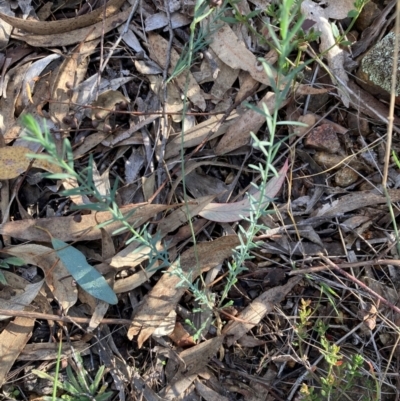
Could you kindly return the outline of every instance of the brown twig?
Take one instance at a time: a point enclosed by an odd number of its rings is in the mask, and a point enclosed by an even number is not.
[[[341,274],[347,278],[377,299],[378,299],[383,303],[394,311],[398,313],[400,313],[400,308],[396,306],[374,291],[365,284],[359,280],[355,277],[348,273],[337,265],[324,255],[321,252],[317,255],[326,262],[329,266],[335,270],[339,271]]]
[[[74,317],[64,316],[60,316],[49,314],[40,313],[27,311],[22,311],[12,310],[0,309],[0,315],[8,316],[13,317],[26,317],[35,319],[39,319],[55,321],[59,321],[67,323],[90,323],[91,318]],[[132,320],[124,319],[104,318],[99,322],[102,324],[109,324],[130,325]]]
[[[400,260],[394,259],[395,260],[385,259],[380,259],[376,260],[372,260],[360,262],[348,263],[341,263],[338,267],[342,269],[347,268],[361,267],[375,265],[395,265],[400,266]],[[289,272],[289,276],[302,274],[313,273],[329,270],[329,266],[323,265],[321,266],[314,266],[306,268],[293,270]]]

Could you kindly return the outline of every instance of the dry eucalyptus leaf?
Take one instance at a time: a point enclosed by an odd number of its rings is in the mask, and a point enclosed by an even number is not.
[[[111,111],[115,106],[117,104],[121,102],[125,102],[129,103],[131,101],[125,97],[120,91],[113,90],[109,90],[99,95],[96,101],[92,103],[91,116],[92,120],[98,119],[99,120],[106,118]]]
[[[22,317],[16,317],[13,321],[9,323],[0,335],[0,354],[2,357],[0,367],[0,386],[1,388],[6,381],[6,376],[14,364],[14,363],[24,348],[31,336],[35,321],[35,319]]]
[[[254,109],[249,109],[240,117],[237,123],[230,126],[227,131],[221,139],[215,150],[216,155],[225,154],[249,143],[250,139],[250,132],[257,133],[260,128],[265,122],[265,116]],[[273,92],[267,92],[265,96],[260,100],[256,107],[262,110],[266,106],[271,113],[276,108],[275,95]],[[285,106],[286,102],[281,102],[280,107]]]
[[[48,234],[36,227],[39,226],[49,231],[53,237],[57,238],[66,242],[71,241],[83,240],[88,241],[101,238],[101,232],[97,225],[103,222],[108,221],[113,217],[110,212],[99,212],[95,214],[83,215],[77,221],[76,216],[54,217],[25,220],[19,220],[7,222],[0,225],[0,234],[33,241],[49,241]],[[139,226],[155,216],[156,214],[169,208],[169,205],[137,204],[132,204],[120,208],[123,214],[130,214],[127,221],[135,227]],[[106,225],[105,230],[112,234],[117,229],[122,227],[121,223],[116,222]],[[136,210],[133,215],[129,212]]]
[[[51,361],[56,360],[59,354],[59,344],[54,342],[52,343],[36,343],[26,344],[24,348],[18,358],[19,361],[33,361],[46,360]],[[72,356],[73,352],[78,352],[82,355],[87,354],[88,350],[88,343],[80,340],[71,342],[71,345],[66,342],[62,342],[61,359],[67,358]]]
[[[23,311],[25,307],[30,305],[34,299],[35,299],[43,285],[44,280],[32,284],[25,280],[26,284],[23,291],[14,292],[16,293],[8,299],[1,299],[1,304],[3,309],[19,311]],[[0,321],[5,320],[11,317],[0,315]],[[12,273],[5,271],[3,273],[6,279]]]
[[[243,42],[239,40],[234,31],[226,24],[213,35],[213,40],[210,44],[211,49],[215,52],[221,60],[232,68],[247,71],[255,80],[268,85],[270,84],[270,80],[267,76],[262,65],[259,64],[255,55],[249,50],[247,48]]]
[[[226,335],[228,346],[232,345],[240,338],[260,322],[267,313],[271,313],[274,309],[275,305],[283,301],[288,292],[292,290],[295,285],[301,281],[301,277],[296,277],[296,280],[290,279],[286,285],[271,288],[253,300],[251,304],[242,311],[237,317],[239,319],[230,321],[223,329],[223,334]]]
[[[163,12],[159,12],[148,17],[145,22],[145,31],[147,32],[162,28],[168,26],[169,22],[167,15]],[[190,24],[192,22],[186,16],[180,13],[176,12],[171,14],[170,18],[172,27],[174,29]]]
[[[77,302],[77,288],[73,283],[73,279],[69,272],[52,248],[47,247],[35,244],[25,244],[23,245],[17,245],[6,250],[8,254],[18,257],[28,264],[32,264],[41,268],[45,274],[45,278],[46,282],[54,296],[66,312],[67,310]]]
[[[8,146],[6,147],[0,148],[0,180],[6,180],[15,178],[24,173],[29,166],[31,161],[26,155],[32,153],[30,149],[23,147]],[[33,167],[39,168],[55,173],[60,173],[62,169],[45,160],[34,160]]]
[[[343,51],[336,43],[329,20],[328,21],[329,16],[326,14],[326,10],[316,3],[310,0],[304,0],[301,5],[301,11],[305,18],[316,22],[315,29],[321,33],[320,40],[320,45],[319,49],[321,53],[324,53],[332,72],[339,82],[339,94],[345,106],[349,108],[349,96],[347,90],[348,75],[344,67],[344,55]]]
[[[87,27],[103,20],[103,19],[113,15],[117,12],[125,0],[110,0],[106,8],[101,7],[89,13],[73,18],[51,21],[25,20],[0,13],[0,18],[15,28],[18,28],[27,32],[40,35],[50,35],[59,34],[72,31],[81,28]]]
[[[351,10],[355,10],[355,5],[354,7],[355,0],[327,0],[327,5],[325,9],[325,14],[327,18],[340,20],[346,18],[347,18],[348,14]]]
[[[185,292],[186,286],[176,287],[181,280],[178,276],[167,273],[173,271],[176,267],[178,263],[174,263],[146,296],[143,303],[139,307],[131,325],[128,331],[128,338],[131,339],[139,333],[138,342],[139,349],[143,344],[153,333],[160,323],[171,311],[175,309],[177,303]],[[184,273],[191,271],[191,280],[195,280],[199,274],[208,270],[222,262],[232,254],[232,250],[239,244],[239,240],[237,236],[226,236],[210,242],[201,243],[197,244],[196,249],[192,247],[183,253],[180,258],[180,267]]]
[[[152,33],[148,35],[148,40],[150,47],[150,57],[159,64],[159,66],[163,68],[168,58],[167,56],[168,42],[158,34]],[[202,91],[191,73],[188,74],[188,83],[187,96],[191,102],[201,110],[205,110],[206,104]],[[182,92],[186,89],[186,74],[181,74],[174,79],[174,80]],[[171,61],[169,71],[169,73],[172,73],[174,68],[179,60],[179,55],[176,50],[172,49],[171,52]]]
[[[100,41],[96,40],[84,43],[75,47],[72,52],[63,62],[59,67],[51,88],[52,99],[58,99],[54,102],[50,102],[49,108],[49,112],[54,122],[58,124],[63,129],[69,129],[70,127],[63,122],[63,118],[68,116],[70,108],[70,90],[78,85],[83,79],[86,73],[88,65],[88,58],[95,49]]]
[[[323,205],[315,214],[317,217],[324,216],[324,217],[331,216],[338,216],[351,211],[365,208],[367,206],[382,204],[387,203],[387,198],[383,195],[381,195],[372,191],[359,191],[342,197],[334,202]],[[388,190],[390,198],[392,202],[400,202],[400,189],[394,189],[392,190]]]
[[[23,41],[35,47],[49,47],[66,46],[83,42],[89,42],[109,32],[125,22],[131,11],[131,7],[124,11],[110,17],[102,21],[90,26],[63,33],[62,34],[56,33],[49,35],[43,35],[29,34],[18,32],[15,33],[15,38]]]
[[[32,93],[35,85],[35,78],[39,77],[43,70],[49,63],[61,56],[57,54],[52,54],[39,60],[31,64],[31,65],[26,72],[22,85],[21,93],[23,106],[26,107],[29,103],[28,92],[27,85]]]

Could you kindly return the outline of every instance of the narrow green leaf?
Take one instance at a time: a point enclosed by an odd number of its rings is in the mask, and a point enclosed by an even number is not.
[[[91,394],[94,394],[98,388],[100,384],[100,382],[103,376],[105,368],[104,364],[103,366],[101,366],[96,374],[94,381],[90,384],[89,388],[91,392]]]
[[[92,266],[88,264],[84,255],[79,250],[58,239],[52,238],[52,244],[58,255],[65,266],[79,285],[87,292],[94,297],[110,304],[117,304],[118,300],[116,295],[102,275]]]
[[[8,286],[8,283],[3,273],[0,270],[0,284],[2,284],[6,286],[7,284]]]

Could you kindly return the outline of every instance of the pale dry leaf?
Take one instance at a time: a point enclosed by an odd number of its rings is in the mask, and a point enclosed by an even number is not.
[[[175,310],[171,310],[167,317],[164,319],[154,331],[152,335],[155,337],[159,337],[166,336],[170,335],[174,330],[176,320],[177,316]]]
[[[293,287],[301,281],[301,277],[295,277],[295,280],[291,279],[285,285],[272,288],[266,291],[259,296],[236,317],[239,319],[230,321],[223,329],[223,333],[227,338],[227,342],[228,346],[232,346],[235,342],[260,322],[267,313],[273,312],[275,306],[284,300],[286,295],[293,289]]]
[[[231,89],[239,74],[240,70],[238,69],[234,69],[230,66],[222,62],[218,63],[218,74],[215,78],[210,94],[215,98],[211,101],[216,104],[222,101],[227,91]]]
[[[43,70],[49,63],[61,56],[57,54],[51,54],[31,64],[26,73],[22,85],[21,95],[22,97],[22,106],[25,107],[29,104],[28,87],[31,93],[33,93],[35,84],[35,78],[39,77]]]
[[[134,77],[129,76],[131,77],[124,77],[116,78],[109,80],[105,78],[102,78],[99,85],[98,94],[101,94],[109,90],[116,90],[125,84],[131,81]]]
[[[49,242],[49,235],[35,226],[39,226],[49,231],[53,237],[66,242],[81,240],[89,241],[101,238],[101,231],[97,227],[98,224],[111,220],[112,216],[110,212],[99,212],[94,214],[80,216],[80,221],[73,216],[42,218],[33,220],[20,220],[3,223],[0,227],[0,234],[7,235],[17,238],[33,241],[40,241]],[[155,216],[156,214],[169,208],[169,205],[137,204],[131,204],[121,208],[122,214],[129,214],[127,221],[136,228]],[[114,231],[123,226],[117,222],[113,222],[104,228],[113,235]],[[134,215],[129,213],[135,210]]]
[[[104,318],[106,314],[109,309],[109,304],[106,302],[99,300],[95,300],[90,296],[95,302],[95,306],[92,310],[91,317],[87,330],[90,333],[97,329],[101,323],[102,319]]]
[[[120,91],[114,90],[109,90],[104,92],[97,97],[97,100],[92,103],[91,116],[92,120],[98,119],[100,120],[105,118],[109,115],[111,111],[118,103],[125,102],[130,103],[130,100],[125,97]]]
[[[325,14],[327,18],[340,20],[348,17],[348,13],[352,10],[355,10],[355,0],[327,0],[326,2],[327,6],[324,8]]]
[[[221,222],[233,222],[242,220],[244,217],[248,217],[251,211],[250,200],[247,198],[241,201],[232,203],[210,203],[204,207],[202,211],[198,214],[202,217],[212,221]],[[261,207],[265,208],[273,199],[279,191],[285,179],[288,168],[288,162],[287,160],[279,172],[277,178],[276,176],[270,179],[264,193],[264,199]],[[251,196],[258,201],[261,192],[257,192]]]
[[[182,280],[175,275],[169,275],[177,266],[176,261],[161,278],[145,298],[143,303],[139,307],[131,325],[128,331],[128,338],[131,339],[138,334],[138,344],[140,349],[143,344],[152,334],[161,321],[175,308],[177,303],[185,292],[186,286],[177,288],[177,284]],[[226,236],[210,242],[202,243],[197,244],[196,248],[191,248],[182,254],[179,261],[180,267],[185,274],[191,272],[190,279],[194,281],[202,271],[204,272],[221,263],[232,254],[232,250],[239,244],[239,240],[237,236]]]
[[[11,25],[4,21],[0,21],[0,50],[2,50],[8,45],[11,33],[11,32],[13,28]],[[10,2],[9,2],[4,1],[0,2],[0,12],[7,15],[11,16],[15,15],[13,11],[11,11],[10,4]]]
[[[9,371],[12,367],[28,341],[30,338],[34,327],[35,319],[20,317],[16,317],[13,322],[12,320],[0,334],[0,353],[1,357],[0,372],[0,386],[1,388],[6,381],[6,377]]]
[[[22,84],[25,74],[31,63],[26,63],[24,64],[20,64],[8,71],[4,80],[3,85],[0,89],[0,96],[2,95],[0,102],[0,131],[2,131],[3,136],[7,136],[8,132],[7,131],[14,125],[15,119],[15,104],[20,92],[22,88]]]
[[[71,275],[52,248],[47,247],[35,244],[24,244],[5,249],[8,254],[18,257],[28,264],[32,264],[41,268],[45,274],[45,280],[53,295],[62,307],[64,311],[68,311],[70,307],[74,305],[77,301],[77,288]]]
[[[320,44],[319,48],[320,52],[325,54],[330,68],[334,76],[339,82],[339,94],[345,106],[349,108],[349,97],[347,90],[348,75],[344,67],[344,55],[343,51],[336,43],[328,17],[322,7],[310,0],[304,0],[301,4],[301,11],[305,18],[316,22],[315,26],[315,30],[321,33],[320,40]]]
[[[24,348],[18,357],[18,361],[35,361],[46,360],[51,361],[56,360],[59,354],[59,343],[32,343],[30,344],[26,344]],[[67,358],[72,356],[73,352],[79,352],[79,354],[84,355],[88,353],[88,343],[78,340],[79,341],[74,341],[69,344],[66,342],[62,342],[61,357],[62,359]]]
[[[132,378],[131,381],[136,393],[141,393],[139,394],[143,395],[143,399],[147,401],[165,401],[165,399],[158,396],[154,390],[149,386],[149,382],[148,379],[144,380],[136,370],[133,370]]]
[[[215,197],[214,193],[213,195],[210,195],[198,198],[194,201],[182,206],[163,219],[161,221],[158,225],[158,231],[161,237],[162,238],[168,234],[169,232],[173,232],[188,221],[188,218],[192,219],[192,218],[200,213]]]
[[[213,139],[224,134],[230,125],[237,123],[238,113],[233,112],[226,122],[219,127],[219,122],[223,114],[219,115],[213,116],[197,125],[185,132],[184,139],[183,148],[193,147],[199,145],[208,135],[211,131],[218,127],[217,131],[210,136],[209,140]],[[173,157],[179,154],[181,146],[181,135],[176,135],[167,145],[165,158],[168,159]]]
[[[373,191],[360,191],[355,193],[344,196],[330,204],[329,203],[322,206],[315,214],[318,217],[338,216],[353,210],[363,210],[367,206],[382,204],[387,203],[387,198],[383,195],[376,193]],[[392,202],[400,202],[400,189],[393,189],[388,191],[389,195]]]
[[[85,155],[94,148],[105,140],[110,136],[110,134],[105,132],[97,132],[93,134],[86,137],[84,143],[77,148],[73,151],[74,158],[78,158],[83,155]]]
[[[103,228],[100,229],[101,233],[102,252],[101,257],[102,255],[102,261],[110,259],[116,254],[114,242],[109,232],[108,232]]]
[[[195,346],[183,351],[179,355],[179,359],[185,363],[180,364],[179,369],[172,380],[171,379],[172,383],[176,382],[186,375],[190,376],[191,375],[198,373],[206,367],[209,362],[211,358],[215,356],[222,345],[223,344],[224,336],[218,336],[205,341],[200,343]]]
[[[188,216],[196,216],[215,196],[208,196],[196,200],[196,202],[181,207],[170,214],[159,223],[158,232],[161,240],[155,245],[159,251],[164,250],[164,245],[160,242],[169,232],[173,232],[188,221]],[[115,268],[129,267],[134,268],[148,259],[151,251],[150,247],[141,247],[139,252],[134,250],[139,246],[135,243],[132,243],[112,258],[110,265]],[[156,271],[155,269],[151,271],[146,271],[140,270],[125,278],[116,281],[113,288],[117,294],[131,291],[146,282]],[[173,244],[169,241],[167,247]]]
[[[125,162],[125,180],[126,184],[131,184],[135,182],[138,178],[138,173],[139,175],[140,170],[144,164],[145,159],[142,153],[141,149],[139,149],[133,148],[130,156]]]
[[[89,42],[109,32],[125,22],[131,11],[131,7],[125,10],[126,11],[121,12],[93,25],[60,34],[45,35],[29,34],[18,32],[14,33],[15,38],[23,41],[35,47],[49,47],[66,46],[78,43]]]
[[[193,393],[194,389],[193,383],[197,378],[199,374],[193,374],[191,375],[186,375],[176,382],[170,385],[164,389],[161,393],[163,401],[176,401],[176,394],[189,394]]]
[[[138,250],[134,249],[131,243],[130,245],[114,257],[110,263],[111,266],[115,268],[130,267],[135,267],[148,260],[151,251],[150,247],[138,247],[138,244],[135,244]],[[156,272],[157,268],[156,267],[150,271],[140,270],[130,276],[116,281],[113,288],[116,294],[123,293],[133,290],[149,280]],[[155,244],[156,249],[160,251],[164,251],[164,246],[160,241]]]
[[[196,380],[195,385],[197,391],[200,395],[203,398],[207,401],[228,401],[230,400],[226,397],[218,393],[209,387],[208,387],[202,383],[203,382]]]
[[[221,139],[214,152],[218,155],[225,154],[249,143],[250,139],[250,132],[257,133],[260,128],[265,122],[265,116],[259,112],[253,109],[248,109],[241,117],[237,123],[230,126],[227,131]],[[257,108],[263,111],[263,107],[267,107],[271,114],[273,113],[276,107],[275,101],[276,95],[272,92],[267,92],[262,99],[257,103]],[[282,102],[280,106],[281,107],[285,106],[287,102]]]
[[[145,21],[145,31],[148,32],[168,26],[169,22],[168,16],[164,12],[160,12],[149,16]],[[175,12],[170,15],[170,21],[173,29],[175,29],[190,24],[191,20],[184,15],[177,12]]]
[[[58,21],[40,21],[31,19],[27,20],[0,13],[0,18],[15,28],[18,28],[29,33],[41,35],[55,35],[90,26],[94,24],[102,21],[104,17],[106,18],[115,14],[119,9],[125,0],[110,0],[107,5],[106,9],[101,7],[89,13],[73,18],[57,20]]]
[[[187,96],[189,100],[201,110],[205,110],[206,105],[202,90],[190,72],[187,79],[186,74],[182,74],[175,78],[175,82],[183,93],[186,88],[186,81],[188,78],[188,83]],[[148,35],[148,40],[150,47],[150,58],[157,62],[160,67],[163,68],[167,62],[168,56],[167,52],[168,48],[168,41],[156,33],[152,33]],[[172,48],[170,56],[171,62],[170,61],[169,73],[171,74],[179,60],[179,55],[175,49]]]
[[[188,191],[189,191],[193,198],[197,199],[203,196],[214,195],[216,196],[218,202],[222,202],[226,201],[228,193],[230,186],[226,184],[220,179],[211,175],[200,172],[195,169],[189,172],[184,171],[186,172],[185,183]]]
[[[39,282],[31,284],[28,282],[22,292],[16,292],[16,294],[8,299],[7,300],[3,299],[1,301],[2,308],[9,310],[13,310],[18,311],[24,310],[25,307],[30,305],[34,299],[35,299],[43,285],[44,280],[39,281]],[[11,317],[0,315],[0,321],[5,320]],[[11,274],[8,272],[3,272],[3,273],[7,281],[7,274],[5,273]]]
[[[193,346],[197,344],[194,340],[192,335],[186,330],[182,324],[179,321],[175,323],[174,330],[168,336],[170,339],[177,347],[182,348],[192,347]]]
[[[141,178],[143,195],[145,201],[149,201],[149,200],[154,194],[154,190],[156,183],[156,172],[152,172],[149,176],[142,176]]]
[[[27,18],[29,14],[35,14],[33,6],[31,0],[17,0],[18,5],[19,7],[22,11],[23,12],[22,16],[25,20]],[[14,8],[14,5],[13,6]]]
[[[144,50],[136,36],[134,32],[130,29],[128,29],[128,31],[122,36],[122,40],[133,50],[138,53],[142,53],[146,58],[147,56]],[[118,30],[121,35],[124,30],[124,26],[119,26]]]
[[[175,360],[169,359],[167,369],[176,373],[169,381],[170,384],[161,392],[163,399],[172,401],[176,401],[176,394],[181,394],[186,393],[189,387],[197,377],[199,373],[203,372],[212,357],[214,357],[218,352],[222,345],[224,337],[222,336],[218,336],[202,342],[195,346],[183,351],[179,355],[179,359],[177,364]],[[169,365],[173,365],[170,368]]]
[[[111,190],[111,186],[109,178],[109,171],[110,170],[106,169],[101,176],[94,161],[92,164],[92,173],[93,183],[97,190],[101,196],[106,197],[110,195]]]
[[[135,67],[138,71],[141,74],[146,75],[150,75],[161,74],[163,71],[157,63],[152,60],[148,59],[143,59],[145,60],[135,60],[134,63],[135,63]]]
[[[6,180],[15,178],[24,173],[31,163],[31,159],[27,155],[32,153],[30,149],[24,147],[10,146],[0,148],[0,180]],[[38,160],[33,161],[33,167],[39,168],[55,173],[61,173],[61,168],[45,160]]]
[[[99,41],[94,39],[93,41],[81,43],[74,49],[71,54],[67,56],[63,62],[59,67],[56,75],[51,87],[51,98],[58,100],[49,103],[49,113],[52,118],[53,122],[57,123],[60,128],[64,130],[69,130],[71,127],[63,122],[63,118],[69,115],[71,97],[69,91],[80,83],[83,79],[86,73],[88,65],[88,58],[98,45]]]
[[[258,62],[256,57],[245,45],[242,41],[240,41],[232,29],[225,23],[224,26],[217,31],[213,36],[213,40],[210,44],[210,46],[215,53],[226,64],[232,68],[242,70],[249,72],[253,79],[269,86],[270,84],[270,79],[266,74],[262,65]]]

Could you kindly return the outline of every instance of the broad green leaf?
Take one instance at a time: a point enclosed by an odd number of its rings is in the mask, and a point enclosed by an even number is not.
[[[16,257],[12,256],[14,257],[9,257],[3,260],[3,262],[16,266],[22,266],[26,265],[25,261],[23,259]]]
[[[116,295],[102,275],[92,266],[88,264],[84,255],[79,250],[58,239],[52,238],[52,245],[63,263],[77,283],[87,292],[94,297],[110,304],[117,304],[118,301]]]

